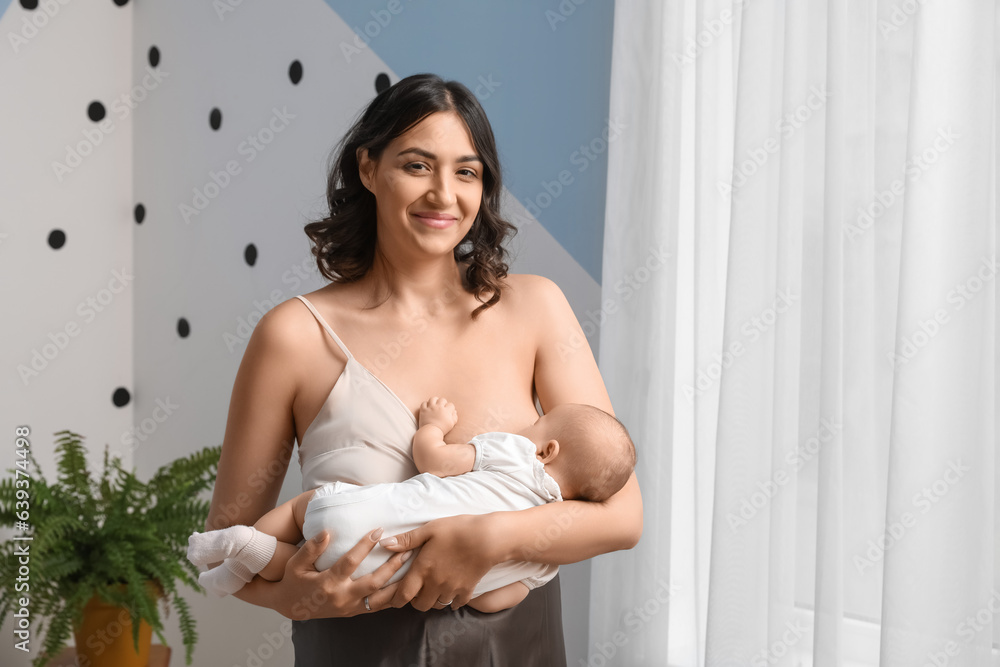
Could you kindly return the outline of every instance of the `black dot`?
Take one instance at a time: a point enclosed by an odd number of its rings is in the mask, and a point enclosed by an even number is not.
[[[179,318],[177,325],[177,332],[181,338],[185,338],[189,335],[190,331],[190,327],[189,323],[186,318],[181,317],[183,318]]]
[[[48,236],[48,244],[54,249],[59,249],[65,244],[66,236],[63,230],[59,229],[53,229]]]
[[[390,87],[390,80],[387,74],[381,73],[376,76],[375,82],[375,88],[378,94],[382,92]]]
[[[114,2],[117,6],[121,7],[127,4],[129,0],[114,0]]]
[[[155,45],[149,48],[148,57],[149,63],[151,67],[157,67],[160,61],[160,53],[158,48]]]
[[[244,254],[244,258],[248,265],[253,266],[257,259],[257,250],[254,244],[252,242],[246,246]]]
[[[145,217],[145,210],[144,205],[140,203],[135,206],[134,213],[134,219],[137,224],[141,224]]]
[[[221,125],[222,116],[221,111],[217,108],[213,108],[210,114],[210,125],[213,130],[218,130]]]
[[[289,76],[293,84],[298,84],[302,77],[303,73],[303,67],[300,61],[296,60],[292,62],[292,63],[289,69]]]
[[[100,101],[92,101],[88,107],[88,116],[92,121],[97,122],[102,121],[106,114],[104,106]]]
[[[29,10],[33,10],[37,8],[37,0],[21,0],[20,4],[24,9]]]
[[[115,406],[122,407],[128,404],[130,400],[130,393],[125,387],[118,387],[113,394],[113,402]]]

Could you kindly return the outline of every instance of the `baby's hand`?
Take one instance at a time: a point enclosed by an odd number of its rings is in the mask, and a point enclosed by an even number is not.
[[[438,397],[433,397],[428,400],[423,402],[420,407],[418,417],[418,426],[422,427],[426,425],[434,425],[439,427],[443,433],[447,433],[454,427],[458,420],[457,411],[454,405],[445,399]]]

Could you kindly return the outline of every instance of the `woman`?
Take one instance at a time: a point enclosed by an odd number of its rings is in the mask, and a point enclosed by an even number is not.
[[[304,297],[286,300],[267,313],[254,329],[235,381],[208,529],[252,523],[274,506],[296,439],[305,489],[336,479],[362,484],[403,480],[416,472],[407,453],[419,404],[431,395],[449,396],[461,415],[448,440],[461,442],[485,431],[516,431],[536,420],[535,395],[544,412],[561,403],[585,403],[613,411],[597,365],[571,308],[555,283],[534,275],[508,275],[503,241],[515,230],[499,216],[501,173],[492,130],[480,104],[466,87],[431,75],[414,75],[377,95],[343,140],[328,182],[329,217],[306,226],[320,270],[332,283]],[[635,545],[641,532],[643,507],[634,473],[622,491],[603,503],[564,501],[520,511],[440,519],[401,536],[381,536],[383,545],[400,552],[372,574],[354,581],[350,574],[380,538],[378,527],[330,569],[318,573],[312,565],[329,540],[309,540],[289,562],[282,581],[272,583],[257,577],[235,596],[292,618],[296,665],[565,665],[558,576],[512,609],[489,615],[465,607],[477,582],[493,565],[510,559],[565,564]],[[397,583],[381,588],[409,554],[415,554],[409,573]]]

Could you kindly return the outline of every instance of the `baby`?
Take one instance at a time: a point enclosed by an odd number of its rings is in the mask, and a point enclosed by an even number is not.
[[[615,417],[591,405],[560,404],[517,434],[496,432],[480,434],[467,443],[446,443],[443,436],[457,424],[457,411],[450,402],[435,396],[419,406],[418,429],[412,440],[413,461],[421,473],[403,482],[360,486],[336,481],[303,493],[263,515],[252,527],[239,525],[190,536],[187,557],[195,566],[224,561],[220,566],[201,573],[198,582],[218,597],[237,592],[258,573],[267,580],[280,581],[288,560],[298,549],[296,544],[326,530],[332,538],[315,563],[316,570],[326,570],[375,526],[382,525],[387,535],[403,533],[436,518],[461,514],[483,514],[496,511],[517,510],[565,499],[603,501],[621,489],[633,470],[637,453],[626,429]],[[559,569],[557,565],[508,561],[491,568],[475,588],[469,606],[485,613],[514,607],[533,589],[549,581]],[[357,568],[352,578],[366,576],[394,554],[378,544]],[[400,580],[409,567],[409,560],[386,583]]]

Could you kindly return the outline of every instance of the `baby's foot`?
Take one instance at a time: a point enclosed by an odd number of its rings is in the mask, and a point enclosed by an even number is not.
[[[448,433],[456,424],[458,420],[457,411],[454,405],[443,398],[437,397],[432,397],[420,405],[418,416],[418,427],[430,424],[438,426],[444,433]]]
[[[230,595],[240,590],[253,579],[255,573],[251,573],[247,567],[234,559],[230,557],[217,567],[200,573],[198,578],[199,584],[215,597],[220,598]]]
[[[224,529],[214,530],[203,533],[193,532],[189,539],[187,557],[194,565],[199,566],[221,561],[236,555],[252,538],[255,530],[252,526],[235,525]]]
[[[275,537],[258,531],[253,526],[235,525],[227,528],[204,533],[194,532],[189,538],[187,557],[194,565],[199,566],[234,558],[248,567],[251,573],[256,574],[269,562],[275,551],[277,541]]]

